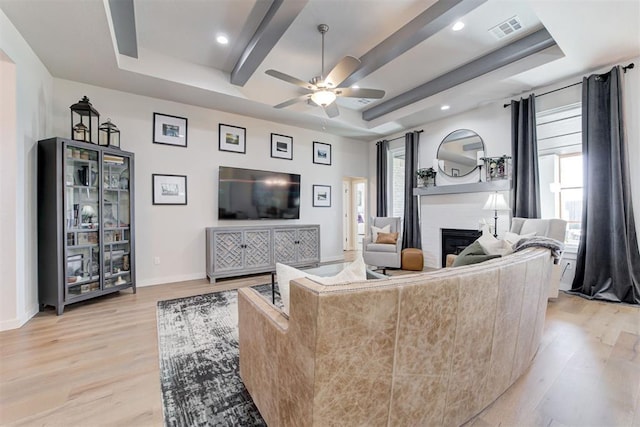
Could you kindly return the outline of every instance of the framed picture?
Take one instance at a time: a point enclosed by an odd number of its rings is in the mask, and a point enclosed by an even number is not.
[[[293,156],[293,137],[272,133],[271,134],[271,157],[276,158],[287,159],[292,160]]]
[[[313,207],[331,207],[331,186],[321,185],[313,185]]]
[[[184,175],[176,175],[154,174],[152,176],[153,198],[152,205],[187,205],[187,177]]]
[[[326,143],[317,142],[313,142],[313,163],[327,165],[331,165],[331,145]]]
[[[227,151],[241,153],[246,153],[246,128],[233,126],[220,123],[219,126],[219,151]]]
[[[186,118],[157,113],[154,113],[153,138],[153,143],[178,146],[187,148],[187,120]]]
[[[451,176],[456,177],[460,176],[460,170],[456,168],[452,168],[451,171]]]

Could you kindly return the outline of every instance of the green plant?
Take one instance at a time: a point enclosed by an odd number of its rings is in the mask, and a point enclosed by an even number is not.
[[[421,179],[431,178],[435,177],[437,172],[431,167],[427,168],[424,168],[416,170],[416,176]]]

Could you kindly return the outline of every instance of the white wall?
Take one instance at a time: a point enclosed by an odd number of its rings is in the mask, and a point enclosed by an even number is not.
[[[0,296],[0,330],[19,327],[37,312],[37,199],[36,189],[37,141],[51,134],[51,104],[53,80],[49,73],[4,13],[0,9],[0,57],[3,83],[1,87],[2,119],[0,166],[2,170],[0,188],[0,218],[2,223],[0,227]]]
[[[450,132],[457,129],[470,129],[476,131],[484,141],[487,156],[493,157],[511,153],[510,109],[502,106],[510,100],[502,100],[477,109],[466,112],[424,125],[420,140],[420,167],[431,167],[441,141]],[[441,249],[440,228],[454,228],[477,229],[479,221],[484,219],[493,224],[493,213],[481,210],[489,193],[468,193],[460,194],[429,196],[420,196],[422,242],[426,266],[437,267],[441,265],[440,253]],[[622,61],[623,66],[634,61],[637,67],[625,74],[623,88],[630,170],[632,195],[636,228],[640,230],[640,137],[640,69],[640,58],[634,58],[628,61]],[[543,111],[581,101],[581,84],[536,99],[536,111]],[[376,199],[375,195],[376,151],[375,140],[369,146],[370,180],[371,184],[370,193],[371,211],[375,213]],[[438,185],[469,183],[477,181],[479,173],[475,172],[466,177],[448,178],[441,173],[437,175]],[[576,76],[551,86],[534,89],[534,93],[542,93],[581,81],[583,76]],[[500,234],[509,228],[510,214],[506,213],[499,213],[498,230]],[[585,74],[609,72],[612,65]],[[505,192],[505,198],[509,199],[509,193]],[[399,135],[391,135],[389,139]]]
[[[101,115],[101,121],[111,118],[121,131],[122,150],[135,152],[135,204],[137,281],[140,286],[186,280],[205,277],[205,227],[220,225],[290,224],[321,224],[321,261],[342,259],[342,177],[367,177],[369,173],[366,159],[367,143],[323,133],[320,129],[315,131],[278,124],[243,116],[116,91],[55,78],[53,114],[54,123],[53,136],[69,137],[69,106],[86,94]],[[302,186],[300,220],[288,221],[217,221],[217,173],[219,165],[288,172],[300,174]],[[152,206],[151,177],[153,173],[187,175],[188,206]],[[152,143],[153,112],[188,118],[188,148],[183,148]],[[246,155],[218,150],[218,123],[223,123],[246,128]],[[293,136],[293,161],[270,158],[270,136],[271,132]],[[312,207],[312,184],[332,185],[332,208]],[[312,141],[332,144],[332,166],[319,165],[312,162]],[[154,257],[160,257],[160,265],[154,265]]]

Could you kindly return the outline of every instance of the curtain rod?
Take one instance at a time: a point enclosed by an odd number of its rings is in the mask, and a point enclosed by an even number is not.
[[[546,92],[539,95],[536,95],[536,98],[549,94],[572,87],[578,85],[582,84],[582,81],[580,81],[563,87]],[[631,63],[626,66],[622,67],[624,73],[626,73],[628,69],[632,69],[635,67],[634,63]],[[505,104],[504,103],[503,108],[507,108],[512,104],[508,103],[510,104]]]
[[[400,139],[405,138],[405,136],[404,135],[400,136],[386,141],[389,142],[394,141]],[[424,132],[421,128],[420,130],[416,130],[415,132],[420,133]]]

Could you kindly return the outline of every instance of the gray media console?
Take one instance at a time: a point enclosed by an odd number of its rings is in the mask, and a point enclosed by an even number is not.
[[[274,271],[276,262],[296,267],[317,265],[320,261],[320,225],[279,225],[277,226],[254,226],[212,227],[206,228],[206,270],[210,283],[215,283],[216,278],[232,277]]]

